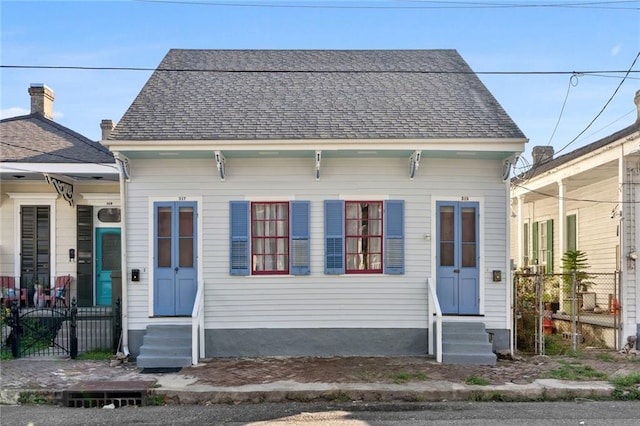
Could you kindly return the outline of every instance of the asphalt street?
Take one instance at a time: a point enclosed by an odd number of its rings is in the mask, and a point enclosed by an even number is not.
[[[383,403],[292,403],[233,405],[190,405],[127,407],[118,409],[70,408],[55,406],[1,406],[0,411],[2,425],[42,425],[57,426],[126,424],[147,425],[279,425],[425,425],[481,425],[504,426],[536,425],[573,426],[579,425],[636,426],[640,415],[640,401],[596,401],[584,399],[578,399],[571,402],[530,402],[526,403],[496,402]]]

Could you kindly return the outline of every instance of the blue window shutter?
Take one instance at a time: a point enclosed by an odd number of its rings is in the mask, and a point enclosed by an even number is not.
[[[310,272],[310,251],[309,210],[309,201],[290,201],[290,273],[296,275],[308,275]]]
[[[250,217],[249,212],[249,201],[230,201],[230,275],[249,275],[250,271],[249,228]]]
[[[325,274],[343,274],[345,270],[344,265],[344,202],[340,200],[325,200]]]
[[[404,274],[404,201],[400,200],[389,200],[385,202],[385,274]]]

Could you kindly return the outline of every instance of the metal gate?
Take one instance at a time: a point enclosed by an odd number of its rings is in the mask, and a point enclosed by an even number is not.
[[[100,307],[78,308],[74,297],[70,307],[58,305],[53,307],[21,307],[15,301],[10,308],[3,308],[1,320],[2,326],[0,333],[0,356],[5,357],[19,358],[40,356],[49,357],[68,357],[75,359],[79,353],[91,351],[117,351],[121,332],[120,307],[119,298],[113,307]]]
[[[513,315],[516,350],[527,353],[546,354],[548,343],[574,350],[591,348],[620,350],[621,333],[620,314],[621,308],[619,291],[620,273],[589,273],[585,279],[577,280],[575,274],[547,274],[518,272],[514,274],[514,308]]]

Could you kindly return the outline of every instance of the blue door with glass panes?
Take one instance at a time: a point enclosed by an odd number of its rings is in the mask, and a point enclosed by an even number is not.
[[[192,312],[197,290],[196,244],[197,240],[197,206],[195,202],[155,202],[154,210],[154,316],[189,316]]]
[[[479,206],[477,202],[465,202],[441,201],[436,203],[436,230],[437,234],[436,243],[437,271],[436,282],[438,299],[443,313],[451,315],[470,315],[479,314],[480,295],[479,290],[479,217],[478,210]]]

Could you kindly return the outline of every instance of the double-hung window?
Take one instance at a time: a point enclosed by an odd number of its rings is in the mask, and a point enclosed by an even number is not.
[[[376,273],[399,274],[404,273],[404,202],[399,200],[377,201],[358,201],[326,200],[325,205],[325,274],[341,274]]]
[[[268,202],[231,201],[230,206],[230,245],[231,249],[230,270],[230,275],[259,275],[308,274],[310,261],[309,250],[309,201]]]
[[[252,274],[288,274],[289,270],[289,202],[281,202],[267,203],[263,202],[252,202],[251,207],[251,232]]]
[[[545,273],[553,273],[554,267],[553,263],[554,257],[553,249],[554,245],[553,218],[546,221],[535,222],[533,223],[532,234],[534,264],[539,265],[542,272]]]

